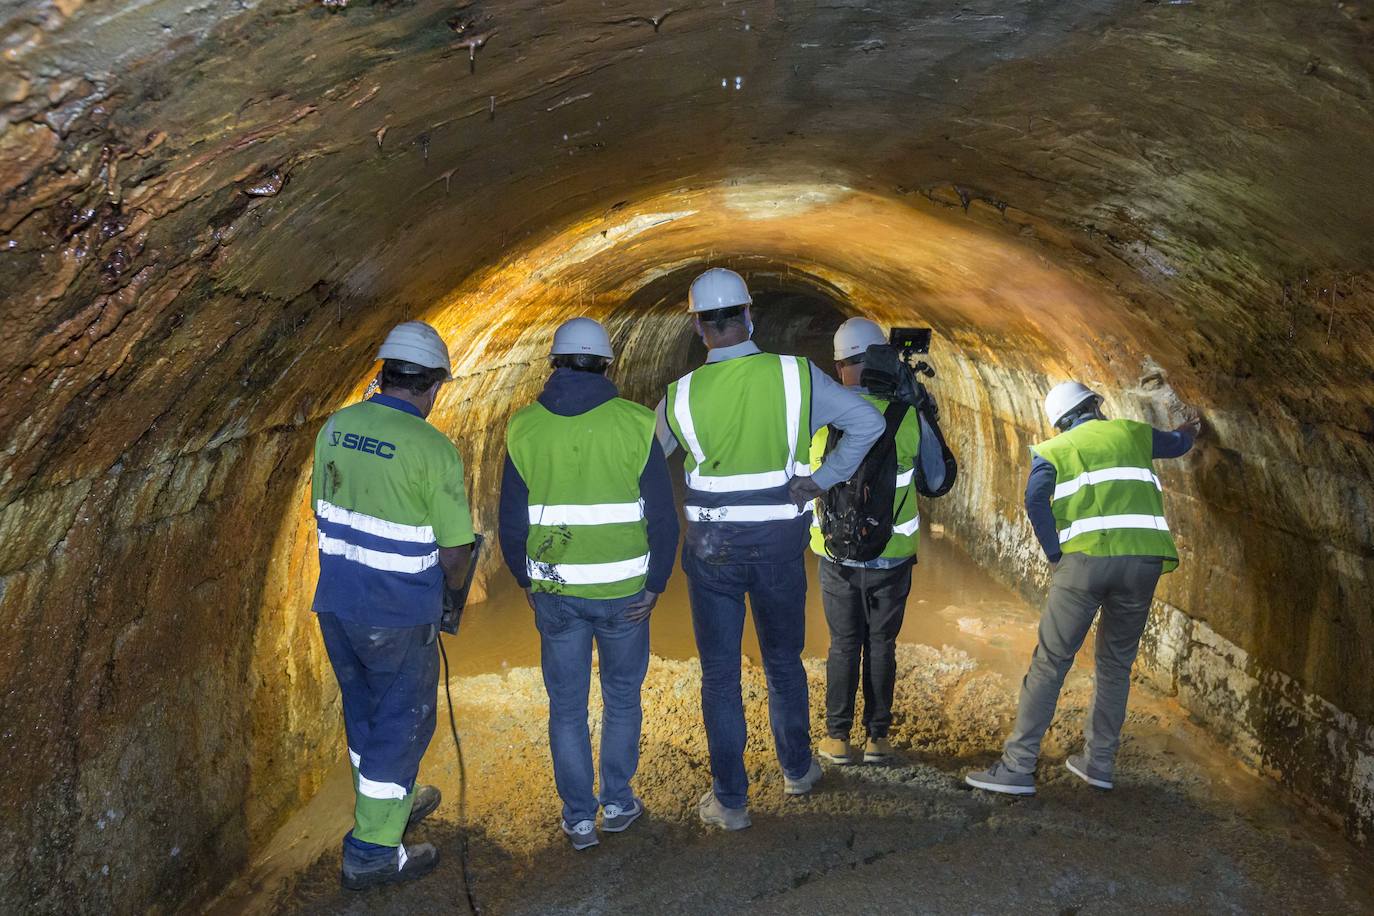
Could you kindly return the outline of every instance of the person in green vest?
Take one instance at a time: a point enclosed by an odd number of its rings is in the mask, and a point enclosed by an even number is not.
[[[649,617],[672,572],[679,528],[665,456],[655,437],[654,411],[618,397],[617,387],[604,376],[615,355],[605,329],[595,320],[578,317],[565,322],[555,333],[550,358],[553,371],[537,401],[515,413],[509,423],[500,504],[500,542],[506,564],[527,596],[541,640],[541,665],[549,702],[549,739],[556,786],[563,803],[560,828],[578,851],[599,844],[595,817],[600,810],[603,832],[624,832],[645,810],[630,785],[637,768],[642,716],[640,694],[649,659]],[[599,796],[593,792],[593,764],[588,722],[588,699],[594,642],[599,660],[603,704]]]
[[[1164,514],[1162,486],[1152,467],[1154,459],[1180,457],[1190,450],[1202,426],[1196,418],[1167,433],[1135,420],[1107,420],[1101,410],[1101,397],[1079,382],[1066,382],[1053,388],[1045,400],[1045,414],[1060,434],[1032,448],[1033,460],[1025,498],[1028,517],[1053,571],[1049,596],[1040,624],[1038,643],[1021,687],[1018,715],[1001,759],[986,770],[969,773],[964,780],[973,787],[1006,794],[1033,795],[1041,741],[1052,720],[1063,681],[1100,608],[1095,650],[1095,690],[1084,728],[1085,748],[1065,760],[1068,771],[1094,787],[1111,790],[1133,666],[1160,576],[1177,568],[1178,554]]]
[[[819,577],[830,642],[826,666],[826,735],[816,751],[824,760],[839,765],[851,764],[853,752],[849,741],[854,721],[856,691],[862,682],[863,698],[862,725],[867,736],[862,759],[870,764],[884,761],[894,753],[887,736],[891,724],[896,675],[895,645],[902,624],[916,559],[920,525],[914,468],[919,455],[920,423],[916,411],[908,407],[896,432],[897,475],[892,534],[880,556],[868,561],[835,560],[828,555],[819,522],[813,514],[810,545],[819,558]],[[834,336],[834,357],[841,382],[882,412],[890,403],[869,393],[860,384],[867,347],[887,343],[887,334],[872,320],[856,317],[843,323]],[[813,439],[810,452],[813,467],[819,467],[827,446],[829,427],[820,428]]]
[[[312,477],[312,502],[317,524],[319,575],[313,603],[325,647],[340,689],[348,755],[353,769],[355,796],[354,823],[342,843],[341,884],[350,891],[407,881],[428,874],[438,863],[438,851],[430,843],[403,844],[405,831],[435,810],[441,801],[437,787],[417,783],[419,765],[434,731],[439,662],[437,637],[447,589],[460,589],[472,556],[474,536],[464,482],[464,465],[454,444],[427,420],[442,386],[452,378],[448,348],[434,327],[410,320],[394,327],[380,347],[379,393],[330,415],[316,439]]]
[[[707,349],[706,363],[670,384],[658,411],[658,435],[666,454],[683,447],[686,490],[683,509],[688,522],[682,557],[702,673],[702,707],[713,780],[698,804],[698,817],[708,825],[736,831],[752,825],[747,808],[749,780],[744,761],[747,732],[742,696],[741,661],[746,598],[758,637],[767,684],[770,722],[785,795],[809,794],[823,774],[819,759],[812,753],[808,685],[801,657],[805,639],[806,551],[810,506],[818,495],[850,478],[885,426],[877,410],[802,357],[764,352],[753,342],[752,298],[743,277],[729,269],[711,268],[692,281],[687,308]],[[829,424],[845,433],[814,473],[810,461],[811,436]]]

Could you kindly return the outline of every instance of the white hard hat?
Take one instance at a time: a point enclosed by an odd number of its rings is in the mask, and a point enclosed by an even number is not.
[[[887,343],[888,338],[879,325],[868,319],[860,317],[853,317],[841,324],[834,336],[834,359],[841,360],[864,354],[871,345]]]
[[[1096,393],[1078,381],[1068,381],[1056,385],[1048,394],[1044,403],[1045,412],[1053,426],[1057,426],[1061,420],[1077,407],[1081,406],[1085,401],[1099,397]]]
[[[689,293],[689,313],[698,313],[739,306],[746,306],[753,303],[744,279],[736,272],[721,268],[711,268],[696,278],[691,285]]]
[[[428,324],[420,321],[408,321],[395,326],[388,335],[379,350],[376,358],[382,360],[392,359],[405,361],[431,369],[443,369],[451,380],[451,365],[448,348],[436,330]]]
[[[550,356],[587,354],[612,359],[614,354],[608,334],[600,323],[592,319],[584,317],[576,317],[565,322],[555,331]]]

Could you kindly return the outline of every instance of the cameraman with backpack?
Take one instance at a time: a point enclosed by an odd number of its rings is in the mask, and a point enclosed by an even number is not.
[[[811,547],[818,556],[824,611],[831,638],[827,660],[826,737],[818,747],[819,756],[836,765],[852,763],[850,738],[854,717],[856,692],[861,681],[864,697],[862,722],[867,738],[862,760],[867,763],[883,762],[894,753],[887,736],[891,722],[896,673],[895,642],[903,621],[919,539],[916,472],[921,442],[921,423],[917,410],[904,402],[878,396],[862,385],[869,346],[888,344],[888,336],[871,320],[855,317],[844,322],[834,335],[834,356],[840,381],[885,414],[886,429],[850,482],[827,493],[812,520]],[[822,427],[812,440],[811,460],[817,467],[834,444],[829,427]],[[879,367],[869,366],[869,379],[876,379]],[[894,376],[888,394],[901,387]]]

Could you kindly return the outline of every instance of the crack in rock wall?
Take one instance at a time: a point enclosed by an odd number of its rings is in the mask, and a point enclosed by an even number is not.
[[[315,565],[303,485],[313,432],[326,414],[361,392],[375,344],[395,320],[428,316],[453,340],[461,376],[436,418],[461,444],[487,528],[504,416],[537,388],[546,331],[578,311],[606,317],[625,352],[626,389],[643,400],[685,359],[690,338],[675,310],[692,268],[732,263],[771,288],[817,290],[881,321],[928,322],[938,331],[939,394],[966,472],[952,497],[930,508],[979,558],[1032,593],[1042,573],[1019,508],[1026,446],[1043,434],[1037,401],[1047,381],[1075,374],[1106,387],[1112,411],[1162,422],[1199,408],[1213,435],[1196,455],[1162,469],[1186,565],[1162,587],[1150,655],[1157,674],[1249,760],[1340,817],[1354,838],[1371,833],[1374,616],[1366,590],[1374,572],[1374,215],[1373,25],[1368,3],[1032,4],[1001,0],[808,4],[766,0],[682,4],[656,26],[631,2],[240,2],[34,0],[0,8],[0,286],[4,291],[0,417],[0,749],[12,763],[3,803],[0,909],[166,910],[221,884],[316,785],[337,747],[336,692],[306,608]],[[823,338],[819,313],[778,309],[782,342]]]

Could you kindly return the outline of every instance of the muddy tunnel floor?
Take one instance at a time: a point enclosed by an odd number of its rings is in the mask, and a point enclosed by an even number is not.
[[[708,830],[697,821],[694,803],[710,782],[686,605],[679,580],[654,613],[654,657],[645,685],[642,760],[635,786],[649,813],[626,834],[603,835],[599,848],[574,853],[557,830],[558,813],[545,732],[547,708],[531,621],[514,596],[497,592],[474,609],[447,650],[455,668],[451,682],[468,774],[465,797],[441,693],[438,729],[420,775],[445,793],[440,810],[406,836],[409,842],[432,841],[443,857],[435,874],[413,884],[357,894],[340,890],[338,839],[350,824],[352,797],[348,767],[341,761],[314,799],[292,818],[241,878],[203,912],[297,914],[465,913],[469,891],[482,913],[706,913],[1049,912],[1374,913],[1374,857],[1237,762],[1173,701],[1139,678],[1135,683],[1114,792],[1092,790],[1063,769],[1063,758],[1077,748],[1092,689],[1091,645],[1078,657],[1046,741],[1036,798],[1014,800],[964,788],[961,773],[994,758],[1015,709],[1016,687],[1034,641],[1037,612],[996,584],[954,545],[927,536],[902,636],[893,733],[900,757],[889,765],[830,766],[813,795],[787,799],[770,744],[763,669],[746,660],[744,683],[753,828],[732,835]],[[824,626],[813,581],[808,608],[808,670],[817,741],[824,686]],[[593,747],[598,741],[599,695],[593,678]]]

